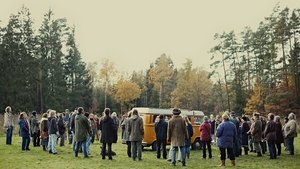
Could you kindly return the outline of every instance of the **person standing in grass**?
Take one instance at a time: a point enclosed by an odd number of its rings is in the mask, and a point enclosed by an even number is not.
[[[12,138],[14,125],[14,121],[11,107],[9,106],[8,105],[5,109],[4,118],[4,129],[6,133],[6,145],[11,145],[12,143]]]
[[[289,155],[294,155],[294,138],[297,137],[297,130],[296,132],[297,127],[296,118],[294,113],[290,113],[288,117],[289,121],[287,123],[284,127],[284,136],[287,140],[287,148],[289,152]]]
[[[49,137],[48,132],[48,118],[47,120],[48,114],[46,113],[45,112],[42,116],[42,118],[40,124],[40,130],[41,144],[43,148],[43,152],[44,150],[45,152],[48,145],[48,141]]]
[[[276,140],[275,142],[277,150],[277,156],[280,156],[281,154],[281,145],[284,141],[283,133],[282,129],[282,125],[280,121],[280,116],[275,116],[276,130]]]
[[[87,117],[85,117],[83,113],[84,113],[84,109],[81,107],[78,108],[78,113],[75,117],[75,143],[76,141],[75,150],[75,157],[78,157],[78,153],[81,146],[82,146],[84,157],[84,158],[88,158],[87,145],[86,143],[88,135],[91,135],[91,130],[89,122]]]
[[[128,112],[128,114],[123,121],[121,125],[122,127],[123,129],[124,127],[124,134],[123,132],[122,142],[126,143],[127,147],[127,155],[130,159],[131,157],[131,142],[129,140],[129,133],[128,131],[129,121],[131,117],[131,112]]]
[[[258,157],[261,157],[262,155],[262,150],[260,142],[261,142],[262,138],[262,123],[260,119],[259,113],[254,113],[254,122],[252,126],[250,128],[250,133],[251,133],[254,145],[254,148],[256,152]]]
[[[30,126],[27,118],[27,114],[24,112],[22,112],[19,117],[20,134],[20,135],[22,138],[22,147],[21,145],[22,151],[28,150],[27,151],[31,150],[29,149],[30,139]]]
[[[209,118],[206,116],[204,116],[204,122],[200,125],[199,129],[201,134],[200,136],[201,144],[202,142],[203,159],[206,159],[206,148],[207,146],[208,153],[208,157],[211,158],[212,158],[211,144],[212,138],[210,134],[211,134],[211,123],[209,122]]]
[[[184,116],[185,124],[186,124],[186,128],[188,133],[187,138],[186,138],[184,147],[185,147],[184,149],[185,153],[184,153],[189,160],[190,154],[191,139],[193,135],[193,128],[191,123],[188,117],[186,116]]]
[[[241,140],[241,144],[244,149],[244,154],[247,155],[248,155],[249,148],[248,144],[249,146],[249,136],[247,132],[251,129],[250,128],[248,121],[249,120],[248,117],[244,116],[242,118],[241,133],[242,138]]]
[[[32,138],[33,146],[35,147],[39,147],[40,145],[40,137],[39,122],[36,115],[37,114],[35,110],[34,112],[33,110],[32,115],[30,119],[30,129]]]
[[[217,131],[216,135],[218,138],[218,142],[217,144],[220,150],[221,154],[221,162],[220,166],[225,166],[226,155],[226,151],[227,149],[228,156],[231,161],[233,167],[234,166],[236,165],[235,160],[235,155],[233,151],[233,147],[235,137],[236,139],[237,131],[236,126],[229,120],[229,116],[226,112],[222,115],[223,121],[219,126],[217,129]]]
[[[100,121],[101,138],[102,148],[101,152],[102,156],[102,159],[105,159],[106,151],[106,144],[108,148],[107,152],[109,160],[112,160],[112,143],[116,143],[117,141],[117,130],[115,126],[114,120],[111,118],[110,114],[110,110],[109,108],[105,108],[104,112],[104,116]]]
[[[181,111],[179,109],[175,108],[174,110],[173,108],[173,115],[169,122],[168,129],[167,138],[170,143],[171,141],[171,162],[174,167],[176,164],[176,152],[179,146],[179,150],[181,153],[181,161],[183,166],[186,166],[186,159],[185,161],[186,155],[184,149],[185,141],[188,137],[188,132],[187,132],[185,120],[180,116]]]
[[[161,149],[163,152],[163,158],[165,159],[167,158],[166,143],[167,135],[168,123],[166,122],[165,121],[164,115],[160,114],[159,117],[159,121],[155,123],[156,142],[157,148],[156,146],[157,154],[157,158],[160,158],[161,156]]]
[[[139,161],[142,160],[142,142],[144,134],[144,131],[143,120],[138,114],[138,112],[135,108],[132,113],[132,116],[129,121],[128,128],[129,136],[129,140],[131,143],[131,149],[132,155],[131,155],[134,161],[135,161],[137,157]]]
[[[268,120],[269,120],[266,125],[266,127],[264,131],[264,134],[267,142],[270,158],[271,159],[276,159],[276,154],[277,156],[276,151],[275,145],[276,137],[276,123],[274,121],[274,114],[270,113],[268,115]]]
[[[60,113],[58,116],[58,121],[57,123],[59,135],[60,143],[59,145],[62,147],[63,145],[64,147],[65,141],[66,125],[66,123],[64,121],[63,114],[64,113]]]
[[[56,111],[54,110],[50,110],[49,113],[48,126],[49,139],[48,146],[48,150],[50,154],[57,154],[56,145],[58,134],[59,136],[58,130],[56,114]]]

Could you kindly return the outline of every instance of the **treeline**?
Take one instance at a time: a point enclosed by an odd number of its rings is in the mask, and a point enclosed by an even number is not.
[[[300,34],[300,9],[295,9],[291,10],[287,8],[282,9],[277,5],[271,14],[258,24],[258,28],[254,30],[247,26],[241,33],[237,34],[233,31],[220,33],[215,34],[215,39],[217,43],[211,50],[212,56],[212,62],[211,66],[215,69],[212,75],[219,81],[214,85],[221,90],[213,90],[216,95],[219,95],[219,103],[221,103],[221,109],[226,109],[233,110],[240,113],[251,113],[254,111],[264,112],[285,113],[299,109],[300,99],[300,72],[299,68],[300,50],[299,38]]]
[[[118,72],[114,64],[108,59],[103,60],[99,65],[95,63],[85,64],[81,59],[81,55],[76,44],[75,35],[75,28],[69,27],[65,18],[55,18],[53,13],[50,9],[44,16],[43,23],[36,32],[33,28],[33,22],[28,8],[24,7],[16,14],[11,15],[7,26],[0,29],[0,94],[1,110],[4,110],[5,106],[11,105],[15,111],[24,110],[28,111],[35,110],[42,112],[49,108],[62,111],[66,108],[73,109],[78,106],[84,106],[85,110],[101,113],[106,106],[119,113],[127,110],[135,106],[162,108],[178,107],[184,109],[194,109],[201,110],[207,113],[216,113],[227,110],[234,111],[238,114],[249,113],[256,111],[262,112],[286,113],[297,110],[300,104],[300,75],[299,71],[300,47],[299,41],[300,31],[300,9],[291,10],[287,8],[282,9],[277,5],[271,14],[258,24],[258,28],[254,30],[247,26],[243,31],[237,35],[234,31],[215,34],[216,45],[211,48],[211,66],[214,71],[210,73],[194,65],[188,58],[181,68],[176,68],[170,56],[163,54],[156,59],[145,71],[135,71],[129,74]]]
[[[208,110],[212,111],[213,107],[207,98],[209,98],[212,82],[208,78],[208,73],[198,67],[194,68],[191,61],[188,58],[182,69],[177,70],[169,56],[163,54],[145,71],[133,72],[131,75],[119,73],[114,64],[108,58],[102,61],[99,70],[97,63],[91,63],[87,65],[83,62],[75,40],[75,28],[68,26],[66,18],[56,18],[51,9],[45,13],[42,24],[38,30],[34,30],[34,23],[31,17],[29,9],[23,6],[17,14],[12,14],[9,19],[7,26],[0,28],[0,87],[0,109],[3,110],[8,104],[13,107],[14,112],[25,111],[29,112],[33,110],[40,112],[44,112],[50,108],[59,111],[63,111],[67,108],[72,110],[76,107],[83,105],[86,111],[101,113],[105,107],[109,107],[113,110],[119,113],[128,110],[135,106],[156,107],[164,108],[177,107],[189,109]]]
[[[92,83],[85,64],[82,60],[75,41],[75,28],[68,26],[66,18],[55,18],[51,10],[45,13],[42,24],[38,30],[34,30],[33,23],[29,9],[23,6],[17,14],[12,14],[9,19],[7,26],[0,28],[0,94],[1,110],[4,110],[5,106],[11,105],[14,112],[23,111],[29,111],[36,110],[39,112],[44,112],[49,108],[55,109],[62,112],[65,108],[73,108],[80,105],[86,108],[91,107],[92,97]]]

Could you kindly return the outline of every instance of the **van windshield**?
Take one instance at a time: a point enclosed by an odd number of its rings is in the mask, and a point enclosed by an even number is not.
[[[203,118],[198,116],[195,116],[195,124],[199,125],[202,124],[203,120]]]

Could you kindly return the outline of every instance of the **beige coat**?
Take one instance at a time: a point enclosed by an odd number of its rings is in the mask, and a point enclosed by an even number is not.
[[[10,112],[11,113],[5,112],[4,117],[4,128],[6,128],[6,129],[10,127],[13,127],[14,125],[14,121],[13,114]]]
[[[177,115],[173,115],[173,116],[169,122],[168,129],[168,140],[171,141],[171,145],[174,146],[183,146],[185,145],[185,141],[188,136],[188,134],[185,122],[183,118],[181,116]]]
[[[297,125],[295,120],[293,119],[291,120],[287,121],[289,122],[284,126],[284,136],[285,138],[290,137],[297,137],[297,130],[296,132]]]

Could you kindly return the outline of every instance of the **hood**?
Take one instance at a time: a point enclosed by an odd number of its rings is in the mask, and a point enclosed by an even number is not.
[[[134,120],[135,120],[139,117],[137,115],[133,115],[132,118]]]

